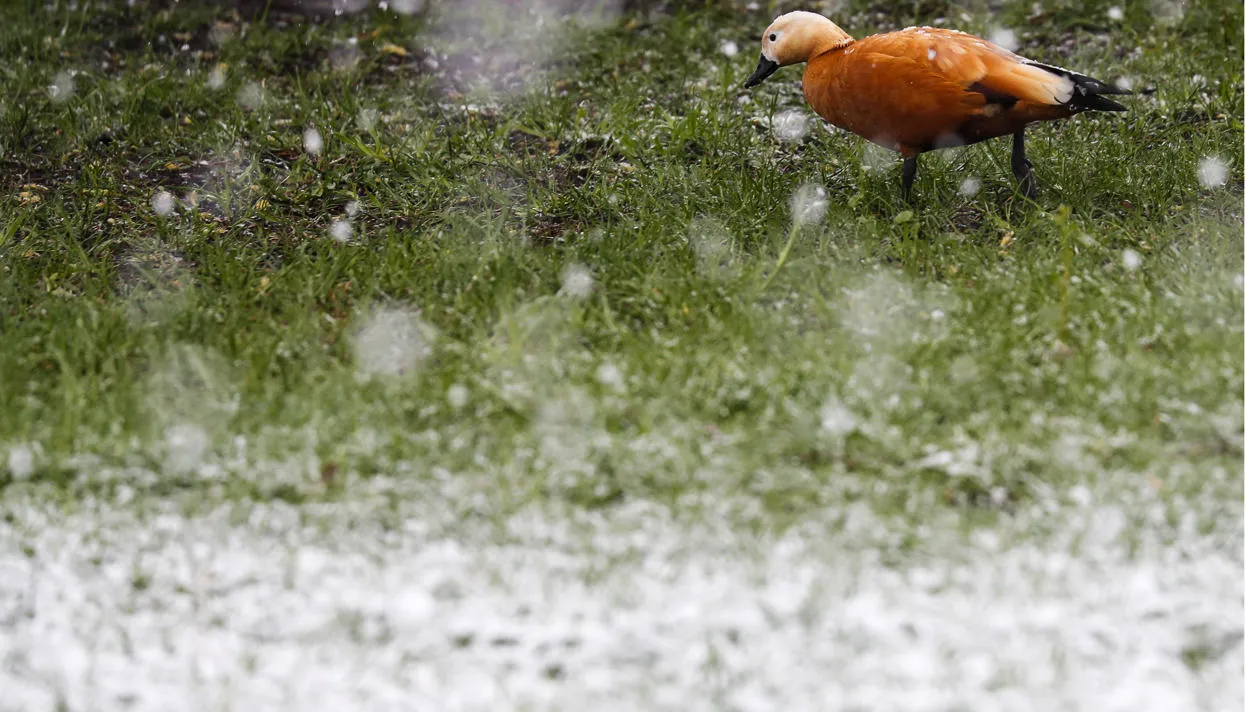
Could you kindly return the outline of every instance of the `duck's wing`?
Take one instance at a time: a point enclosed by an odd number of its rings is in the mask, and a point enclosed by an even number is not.
[[[968,92],[975,92],[984,96],[987,104],[998,104],[1009,107],[1017,102],[1056,107],[1066,107],[1074,111],[1089,109],[1124,110],[1122,106],[1099,95],[1129,93],[1116,87],[1072,71],[1035,62],[973,35],[939,28],[918,27],[863,39],[858,42],[858,50],[909,60],[922,65]]]

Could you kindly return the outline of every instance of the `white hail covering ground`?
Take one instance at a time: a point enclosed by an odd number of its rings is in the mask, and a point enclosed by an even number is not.
[[[1240,552],[1192,526],[1158,527],[1164,507],[1144,504],[1131,514],[1082,494],[1083,505],[1039,506],[964,538],[947,522],[914,527],[915,545],[896,547],[894,531],[859,504],[777,535],[730,528],[724,511],[696,522],[677,522],[658,508],[635,504],[600,513],[547,509],[483,516],[430,496],[398,498],[392,506],[373,488],[374,498],[305,505],[220,505],[189,516],[167,499],[50,507],[9,490],[0,525],[0,711],[59,710],[490,710],[1050,710],[1123,711],[1238,710],[1242,704],[1242,574]]]

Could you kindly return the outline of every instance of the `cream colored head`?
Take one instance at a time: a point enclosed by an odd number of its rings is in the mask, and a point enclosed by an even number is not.
[[[826,17],[808,11],[794,11],[780,16],[766,29],[762,37],[761,58],[756,71],[745,83],[745,87],[755,86],[769,76],[781,66],[805,62],[820,53],[851,39],[849,35]]]

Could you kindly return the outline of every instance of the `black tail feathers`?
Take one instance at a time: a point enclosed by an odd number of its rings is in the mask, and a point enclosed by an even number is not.
[[[1090,94],[1082,97],[1075,96],[1070,102],[1071,106],[1088,110],[1112,111],[1121,112],[1129,110],[1124,105],[1100,95],[1094,94]],[[1132,93],[1130,92],[1114,92],[1117,93]]]
[[[1127,95],[1133,92],[1063,68],[1034,62],[1026,62],[1031,65],[1058,75],[1069,78],[1074,84],[1073,94],[1067,103],[1071,107],[1082,110],[1127,111],[1127,107],[1103,95]]]

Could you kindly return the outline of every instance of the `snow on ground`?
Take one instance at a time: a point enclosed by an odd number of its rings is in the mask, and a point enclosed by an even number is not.
[[[435,486],[402,494],[379,477],[344,500],[297,505],[143,498],[64,504],[10,490],[0,509],[0,710],[637,710],[1155,710],[1234,710],[1242,707],[1242,552],[1222,530],[1214,537],[1194,513],[1176,517],[1154,498],[1114,504],[1085,489],[1065,504],[1039,503],[966,535],[950,507],[903,531],[859,503],[841,505],[781,533],[740,525],[730,502],[709,501],[681,516],[640,501],[596,512],[544,503],[502,516],[477,493],[457,502],[435,497]]]

